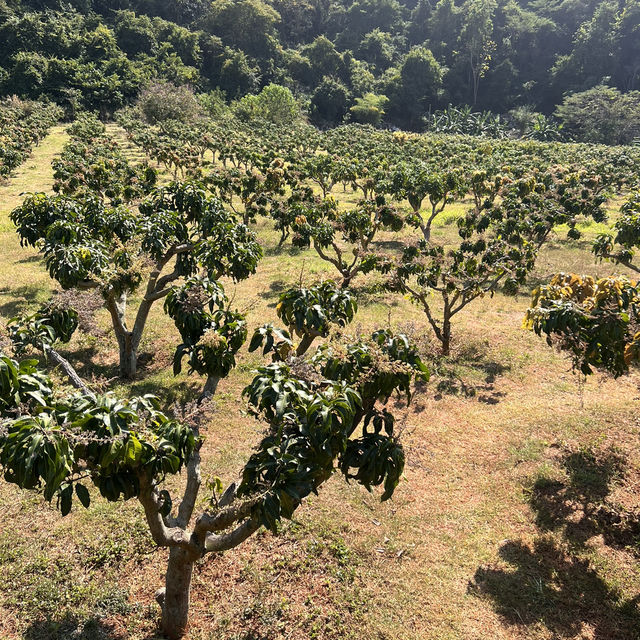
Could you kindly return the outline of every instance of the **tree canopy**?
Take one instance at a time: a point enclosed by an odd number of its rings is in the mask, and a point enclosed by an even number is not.
[[[321,124],[338,124],[351,111],[359,121],[378,123],[383,117],[370,106],[373,94],[388,100],[383,121],[396,126],[422,130],[429,115],[450,105],[505,114],[515,107],[525,107],[548,116],[554,112],[567,123],[565,132],[579,138],[616,143],[630,140],[625,119],[637,120],[633,107],[638,101],[634,91],[640,90],[639,40],[640,9],[638,0],[596,3],[533,3],[515,0],[414,2],[394,0],[334,0],[318,5],[281,0],[204,1],[120,0],[116,8],[99,0],[67,3],[12,0],[0,12],[0,94],[32,99],[45,95],[57,101],[71,115],[79,108],[95,109],[106,115],[133,101],[145,86],[158,81],[191,86],[197,93],[221,89],[229,100],[256,94],[273,84],[290,89],[301,104],[311,98],[311,115]],[[601,127],[625,129],[619,136],[606,133]],[[580,120],[580,108],[588,120]]]

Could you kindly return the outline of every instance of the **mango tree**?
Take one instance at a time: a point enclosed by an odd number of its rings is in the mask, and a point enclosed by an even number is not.
[[[593,373],[593,369],[603,370],[617,377],[628,372],[630,366],[640,364],[640,290],[637,283],[624,276],[614,276],[596,280],[592,277],[561,273],[554,276],[548,285],[537,288],[534,292],[531,306],[526,314],[523,326],[539,335],[545,335],[548,343],[564,351],[571,357],[574,368],[586,375]]]
[[[105,126],[95,115],[83,114],[67,129],[69,140],[64,146],[60,155],[52,163],[54,179],[53,190],[66,196],[87,193],[100,194],[100,198],[106,198],[113,204],[132,201],[138,199],[153,189],[157,181],[157,172],[145,162],[133,166],[114,138],[107,134]]]
[[[173,369],[175,376],[182,371],[182,361],[186,357],[190,371],[208,377],[199,400],[214,395],[220,379],[227,376],[236,363],[236,354],[247,339],[246,323],[241,313],[228,309],[229,302],[221,284],[206,277],[197,275],[188,279],[180,286],[172,288],[165,301],[165,311],[173,319],[183,341],[175,351]]]
[[[63,288],[96,289],[101,293],[110,316],[119,348],[121,376],[129,378],[136,374],[138,348],[153,304],[167,295],[176,280],[203,272],[214,280],[225,275],[239,281],[254,272],[262,252],[253,234],[222,206],[220,201],[195,182],[174,182],[165,187],[156,188],[135,208],[120,204],[111,206],[94,194],[75,197],[51,196],[41,193],[28,195],[22,204],[11,213],[11,219],[16,225],[22,244],[36,247],[43,256],[49,273]],[[127,317],[127,298],[141,290],[142,295],[131,326]]]
[[[407,199],[413,211],[417,217],[417,222],[425,240],[430,241],[432,224],[437,215],[443,212],[447,205],[464,196],[467,190],[467,186],[463,177],[458,170],[442,171],[436,171],[427,162],[402,162],[390,174],[388,179],[389,183],[387,189],[396,199]],[[428,198],[430,210],[426,213],[426,217],[422,217],[421,211],[424,199]]]
[[[162,609],[162,631],[170,640],[183,637],[188,624],[191,579],[195,563],[210,554],[218,554],[238,546],[263,526],[275,533],[282,518],[290,518],[301,502],[337,472],[367,488],[384,485],[383,501],[391,497],[404,469],[404,452],[394,431],[394,415],[386,406],[393,393],[402,394],[408,403],[415,379],[426,380],[429,376],[417,353],[404,337],[378,330],[371,337],[344,344],[327,343],[308,361],[277,362],[261,367],[243,393],[250,413],[264,425],[266,432],[240,472],[240,479],[224,489],[212,489],[201,512],[194,514],[201,501],[200,449],[205,435],[200,412],[190,407],[173,419],[158,409],[158,399],[148,396],[123,400],[110,393],[103,395],[81,393],[69,396],[54,393],[52,381],[37,370],[35,361],[18,362],[4,355],[0,356],[0,462],[6,479],[22,488],[40,492],[48,502],[54,499],[63,516],[71,511],[74,498],[87,509],[96,494],[88,489],[92,485],[111,503],[135,498],[140,502],[155,545],[170,548],[165,583],[155,596]],[[177,473],[186,468],[185,489],[176,501],[163,485],[166,476]],[[212,360],[227,357],[220,349],[208,350],[203,356]],[[222,372],[227,366],[220,362],[216,370]]]
[[[330,279],[310,287],[292,288],[285,291],[280,295],[276,310],[279,317],[289,329],[285,332],[281,331],[277,337],[282,341],[289,339],[295,334],[300,340],[295,349],[295,356],[302,356],[308,351],[315,339],[328,337],[332,326],[343,327],[352,321],[357,311],[357,303],[351,291],[339,287]],[[254,334],[250,347],[250,351],[257,349],[269,336],[273,336],[273,331],[260,327]],[[267,351],[272,350],[268,346]]]
[[[394,207],[388,204],[383,196],[379,196],[374,200],[361,200],[355,209],[344,211],[340,210],[336,201],[331,198],[322,199],[312,198],[293,203],[296,216],[292,228],[294,232],[292,242],[295,246],[304,247],[313,246],[320,258],[333,265],[342,277],[341,287],[348,287],[355,276],[372,270],[378,259],[372,245],[376,236],[383,230],[398,232],[408,224],[413,224],[415,216],[402,214]]]
[[[305,179],[315,184],[321,191],[323,199],[329,196],[334,186],[336,179],[334,175],[334,170],[337,158],[329,153],[315,153],[305,157],[298,165],[301,179]]]
[[[601,193],[597,195],[590,186],[595,182],[591,176],[558,167],[543,173],[527,176],[515,181],[503,177],[498,191],[458,221],[459,242],[452,247],[423,240],[407,246],[392,267],[388,288],[408,295],[424,312],[444,355],[450,355],[452,318],[476,299],[487,294],[492,296],[502,282],[505,293],[515,293],[533,268],[540,248],[558,224],[569,224],[569,237],[579,237],[576,227],[581,215],[600,221],[606,217],[602,207],[607,198]]]
[[[600,259],[608,260],[616,264],[620,264],[640,274],[640,267],[633,262],[635,252],[640,245],[640,191],[634,191],[621,207],[620,214],[614,225],[615,235],[609,234],[600,234],[594,243],[593,250],[596,256]]]
[[[209,173],[206,179],[207,185],[241,218],[245,225],[255,221],[258,215],[267,215],[272,202],[285,193],[287,174],[282,159],[275,159],[262,172],[255,168],[246,170],[238,168],[223,169],[216,169]]]

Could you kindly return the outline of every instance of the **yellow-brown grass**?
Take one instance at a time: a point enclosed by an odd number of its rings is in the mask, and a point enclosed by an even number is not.
[[[633,547],[592,529],[582,516],[603,500],[637,511],[640,456],[638,449],[637,376],[615,381],[595,375],[583,384],[571,373],[568,361],[520,326],[529,295],[512,298],[497,294],[472,304],[455,318],[453,355],[447,360],[432,358],[435,375],[407,412],[404,436],[408,462],[404,478],[391,502],[381,504],[376,496],[334,477],[320,495],[307,501],[277,537],[263,532],[233,552],[205,560],[197,569],[193,590],[191,640],[324,639],[432,640],[557,639],[625,640],[640,637],[640,571]],[[154,638],[157,610],[152,596],[162,581],[167,551],[154,549],[137,504],[108,504],[95,495],[89,511],[77,507],[64,519],[38,496],[2,482],[0,533],[0,639]],[[0,311],[5,319],[47,298],[54,288],[34,250],[21,249],[7,216],[24,191],[50,189],[50,162],[66,137],[59,127],[47,138],[9,184],[0,189]],[[220,384],[215,415],[206,431],[203,468],[207,474],[232,481],[260,434],[260,425],[244,415],[240,393],[261,358],[244,351],[237,369]],[[238,308],[246,309],[250,328],[275,319],[277,292],[301,279],[308,283],[332,273],[312,252],[277,248],[277,235],[267,222],[256,225],[267,254],[254,277],[226,290]],[[177,337],[157,304],[140,350],[150,355],[136,382],[112,385],[121,393],[153,391],[166,403],[189,396],[201,381],[187,376],[171,377],[169,365]],[[399,296],[366,294],[367,277],[355,280],[362,299],[356,327],[363,332],[387,324],[410,331],[429,350],[430,333],[422,313]],[[606,274],[612,265],[594,265],[586,243],[566,243],[560,235],[541,255],[531,286],[559,270]],[[64,352],[85,375],[115,376],[117,352],[111,341],[78,336]],[[441,214],[435,233],[451,242],[456,237],[452,219],[465,209],[459,204]],[[611,455],[625,461],[607,476]],[[602,227],[585,227],[587,242]],[[557,506],[550,523],[541,509]],[[354,197],[334,191],[343,202]],[[99,321],[108,329],[106,314]]]

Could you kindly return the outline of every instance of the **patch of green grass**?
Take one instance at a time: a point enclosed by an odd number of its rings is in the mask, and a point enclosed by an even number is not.
[[[516,445],[509,446],[509,451],[516,463],[525,462],[534,462],[539,460],[548,446],[548,442],[534,437],[525,440]]]

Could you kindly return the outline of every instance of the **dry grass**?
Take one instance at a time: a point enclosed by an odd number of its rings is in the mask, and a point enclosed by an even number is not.
[[[445,361],[434,359],[435,376],[408,412],[405,438],[408,462],[405,477],[392,501],[383,504],[360,488],[334,478],[319,496],[308,501],[278,536],[259,534],[236,551],[202,562],[194,579],[192,640],[359,639],[395,640],[558,639],[622,640],[640,638],[640,573],[633,536],[625,538],[622,524],[598,529],[585,516],[605,501],[638,511],[639,454],[636,376],[619,381],[595,377],[579,386],[565,359],[519,327],[529,297],[509,298],[499,294],[471,305],[456,317],[453,356]],[[153,639],[157,615],[153,594],[161,583],[167,552],[154,550],[137,504],[108,504],[96,498],[88,512],[77,508],[64,519],[36,495],[1,484],[3,516],[0,528],[0,564],[5,579],[0,590],[0,637],[4,639]],[[65,137],[59,128],[39,147],[9,185],[0,189],[0,312],[6,317],[48,296],[53,285],[33,251],[21,249],[6,217],[22,191],[46,188],[52,184],[48,164]],[[231,481],[259,435],[259,425],[243,414],[240,393],[260,357],[244,352],[233,375],[222,382],[204,448],[205,471]],[[246,309],[250,326],[274,319],[278,291],[302,278],[310,282],[328,271],[312,252],[277,248],[277,236],[265,222],[257,228],[267,252],[256,276],[228,290],[238,308]],[[156,306],[141,350],[150,356],[134,385],[115,385],[123,392],[155,391],[168,403],[192,393],[199,380],[183,376],[173,379],[167,368],[177,338]],[[425,318],[401,297],[368,295],[363,277],[357,325],[362,331],[391,322],[429,343]],[[541,257],[531,287],[558,270],[608,274],[611,265],[594,265],[585,244],[567,243],[559,236]],[[117,354],[108,341],[79,336],[66,351],[86,374],[114,375]],[[444,238],[454,238],[453,218],[463,210],[459,205],[441,215],[436,232]],[[600,229],[585,227],[586,240]]]

